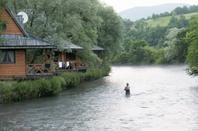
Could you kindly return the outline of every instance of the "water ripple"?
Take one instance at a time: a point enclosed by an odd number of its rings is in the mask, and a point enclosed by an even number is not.
[[[157,66],[153,67],[145,66],[140,67],[130,66],[125,66],[123,67],[113,67],[112,72],[110,76],[93,82],[83,83],[80,87],[68,90],[63,93],[58,97],[40,99],[9,105],[0,105],[0,130],[19,131],[52,131],[56,130],[65,131],[125,131],[156,130],[165,131],[179,130],[181,131],[198,130],[198,79],[188,76],[185,71],[186,66]],[[131,87],[131,97],[125,97],[123,88],[128,81]]]

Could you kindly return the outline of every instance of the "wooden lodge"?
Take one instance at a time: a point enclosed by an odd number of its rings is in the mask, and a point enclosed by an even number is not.
[[[42,40],[31,36],[25,30],[20,18],[13,13],[9,9],[5,8],[0,13],[0,20],[5,23],[4,30],[0,34],[0,80],[13,79],[28,79],[40,77],[49,76],[60,72],[67,71],[80,71],[85,72],[87,69],[87,64],[83,63],[77,55],[77,53],[83,50],[83,48],[68,41],[67,40],[60,51],[57,47]],[[38,50],[43,52],[40,57],[44,58],[38,63],[34,63],[30,62],[28,55],[29,50],[38,51]],[[93,46],[92,51],[99,56],[104,49],[98,46]]]
[[[45,63],[43,63],[35,65],[31,64],[32,65],[27,65],[26,54],[26,50],[29,49],[52,49],[55,47],[54,46],[46,42],[30,37],[28,33],[25,30],[22,24],[16,16],[8,9],[2,9],[1,13],[0,14],[0,20],[4,22],[5,24],[4,30],[0,33],[0,56],[1,54],[0,61],[0,78],[2,79],[15,78],[27,78],[28,76],[35,75],[41,75],[52,74],[52,72],[45,71]],[[46,65],[48,66],[47,69],[50,65]]]

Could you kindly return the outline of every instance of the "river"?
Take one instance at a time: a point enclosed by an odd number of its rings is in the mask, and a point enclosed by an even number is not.
[[[109,76],[99,80],[81,84],[79,87],[67,90],[57,97],[38,99],[19,103],[4,105],[0,105],[0,130],[13,131],[74,131],[198,131],[198,78],[193,77],[186,74],[186,66],[114,66]],[[131,91],[131,96],[126,98],[123,88],[127,82],[130,83]]]

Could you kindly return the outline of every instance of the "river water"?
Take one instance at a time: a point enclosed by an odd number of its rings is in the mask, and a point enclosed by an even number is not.
[[[78,88],[70,89],[61,94],[60,96],[56,97],[40,99],[7,105],[0,105],[0,130],[32,131],[36,130],[41,131],[88,131],[198,131],[198,78],[186,75],[185,66],[124,66],[116,67],[115,65],[112,69],[110,76],[104,78],[96,81],[81,84]],[[132,93],[130,97],[125,96],[123,88],[128,81],[130,84]]]

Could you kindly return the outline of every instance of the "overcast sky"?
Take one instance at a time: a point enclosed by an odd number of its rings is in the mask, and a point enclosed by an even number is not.
[[[190,4],[194,4],[198,5],[198,0],[99,0],[106,4],[111,6],[116,10],[114,11],[119,12],[125,10],[129,8],[140,6],[147,6],[158,5],[168,3],[181,3],[181,4],[185,3]]]

